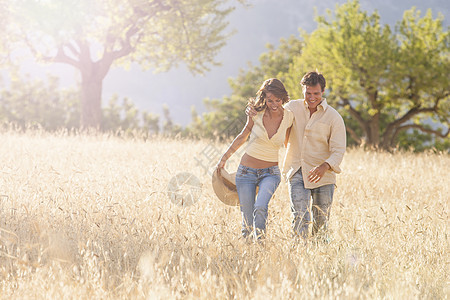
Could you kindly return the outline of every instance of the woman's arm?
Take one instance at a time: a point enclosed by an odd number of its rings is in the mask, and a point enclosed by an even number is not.
[[[230,157],[245,143],[249,136],[251,132],[254,123],[252,119],[248,115],[247,117],[247,121],[243,129],[236,137],[223,155],[220,160],[217,166],[219,168],[224,168],[225,164],[229,157]]]

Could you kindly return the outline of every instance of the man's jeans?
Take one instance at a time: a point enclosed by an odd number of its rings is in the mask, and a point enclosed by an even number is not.
[[[281,180],[280,171],[278,166],[261,169],[257,169],[239,165],[236,177],[237,192],[240,200],[240,207],[242,214],[242,235],[245,237],[249,237],[253,232],[253,228],[256,228],[256,237],[261,238],[265,233],[268,211],[268,205],[271,198],[278,186]],[[257,185],[259,188],[258,194],[256,197],[256,191]]]
[[[301,168],[289,179],[289,190],[291,201],[291,208],[293,215],[293,225],[294,233],[304,238],[308,237],[308,227],[311,222],[311,196],[313,201],[312,204],[313,226],[312,234],[315,235],[322,226],[326,229],[330,213],[335,185],[331,184],[312,189],[306,189],[304,186],[304,182],[301,170]]]

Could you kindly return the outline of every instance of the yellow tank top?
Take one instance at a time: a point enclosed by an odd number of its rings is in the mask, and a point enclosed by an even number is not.
[[[276,133],[269,139],[268,134],[263,124],[263,117],[265,110],[258,113],[253,119],[254,123],[248,144],[246,149],[246,153],[251,156],[258,159],[270,162],[278,162],[278,154],[280,147],[282,147],[284,143],[286,135],[286,130],[292,125],[294,117],[292,112],[285,109],[284,112],[283,118]]]

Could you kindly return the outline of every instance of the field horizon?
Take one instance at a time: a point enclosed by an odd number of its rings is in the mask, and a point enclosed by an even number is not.
[[[0,134],[0,299],[42,298],[101,299],[325,299],[448,299],[450,292],[448,220],[450,155],[446,153],[378,152],[355,148],[347,150],[338,179],[329,226],[329,243],[318,237],[308,239],[306,243],[298,243],[292,238],[291,217],[287,184],[282,182],[270,203],[267,236],[265,244],[247,244],[240,237],[240,213],[238,207],[226,206],[216,198],[211,186],[210,168],[218,159],[217,155],[226,149],[227,144],[222,143],[162,138],[143,139],[123,138],[100,134],[52,134],[35,131],[21,133],[11,130]],[[172,187],[181,174],[191,174],[196,184]],[[227,167],[230,171],[237,167],[239,156],[235,156]]]

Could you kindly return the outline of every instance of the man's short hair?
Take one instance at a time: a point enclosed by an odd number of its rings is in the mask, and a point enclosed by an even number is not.
[[[315,71],[311,71],[307,73],[306,73],[301,80],[300,84],[301,82],[302,87],[307,86],[314,86],[318,84],[320,84],[320,85],[322,92],[325,90],[326,85],[326,81],[323,75],[322,74]]]

